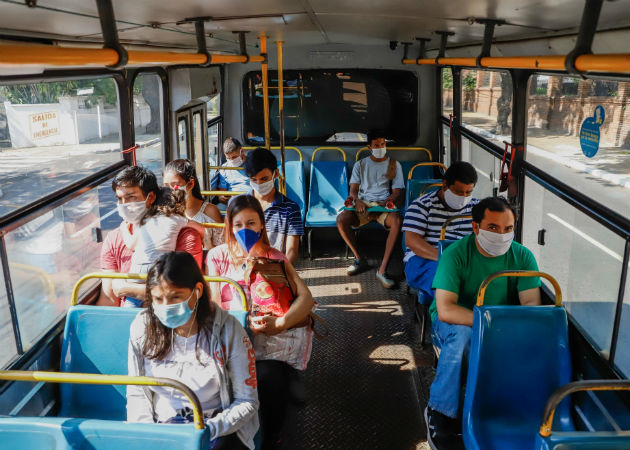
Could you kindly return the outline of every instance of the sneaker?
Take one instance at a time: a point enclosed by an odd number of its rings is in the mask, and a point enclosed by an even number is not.
[[[382,274],[377,271],[376,273],[376,277],[386,289],[390,289],[394,286],[395,282],[384,273]]]
[[[461,431],[458,427],[459,421],[444,415],[427,406],[424,412],[424,416],[427,427],[427,441],[432,450],[465,450],[462,438]]]
[[[367,269],[369,266],[366,260],[364,259],[355,259],[352,265],[347,268],[347,274],[350,275],[355,275]]]

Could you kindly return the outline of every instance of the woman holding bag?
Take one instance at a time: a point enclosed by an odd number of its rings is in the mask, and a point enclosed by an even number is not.
[[[224,276],[238,281],[245,288],[251,303],[271,303],[275,302],[287,306],[282,315],[274,314],[251,316],[250,326],[254,334],[254,343],[263,434],[263,450],[275,448],[279,445],[284,418],[289,397],[288,387],[298,379],[298,371],[306,370],[312,347],[312,333],[309,316],[315,303],[309,289],[297,273],[285,255],[271,247],[265,231],[265,220],[261,205],[253,196],[241,195],[231,201],[226,212],[225,243],[209,251],[206,264],[209,276]],[[283,269],[289,285],[279,289],[274,283],[266,286],[252,270],[252,264],[259,259],[283,261]],[[241,309],[240,299],[228,283],[211,285],[211,300],[225,309]],[[250,284],[255,291],[250,293]]]

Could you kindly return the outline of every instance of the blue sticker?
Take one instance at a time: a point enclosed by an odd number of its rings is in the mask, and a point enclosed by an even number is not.
[[[604,123],[605,117],[605,109],[599,104],[595,109],[593,117],[589,117],[585,119],[580,130],[580,145],[583,153],[586,157],[591,158],[598,152],[600,140],[600,126]]]

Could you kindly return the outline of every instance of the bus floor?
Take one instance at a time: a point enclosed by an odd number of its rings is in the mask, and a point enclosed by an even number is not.
[[[316,311],[330,326],[330,335],[322,340],[313,339],[313,349],[309,366],[302,376],[306,398],[304,404],[291,404],[285,424],[283,449],[428,449],[423,413],[428,399],[429,387],[434,375],[432,350],[428,342],[423,350],[420,345],[419,326],[414,314],[415,298],[408,295],[404,281],[400,281],[398,289],[390,290],[383,288],[375,276],[376,267],[380,264],[383,247],[371,243],[367,254],[371,268],[367,271],[351,277],[346,275],[346,269],[352,260],[344,258],[344,245],[333,236],[329,239],[317,239],[320,246],[325,242],[329,254],[316,256],[314,260],[302,259],[296,264],[296,268],[310,288],[318,305]],[[397,279],[402,279],[402,252],[399,244],[388,271]],[[381,237],[377,230],[365,233],[362,241],[384,242],[385,234]]]

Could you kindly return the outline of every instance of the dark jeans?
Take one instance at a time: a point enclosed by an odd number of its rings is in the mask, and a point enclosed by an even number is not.
[[[285,362],[272,360],[262,360],[256,362],[256,366],[258,383],[258,391],[260,403],[260,412],[263,437],[262,449],[277,448],[278,442],[281,438],[284,421],[290,396],[289,385],[297,381],[298,377],[298,371]]]
[[[215,450],[249,450],[247,446],[239,439],[236,433],[233,433],[228,435],[220,437],[215,440],[210,442],[210,449]]]

